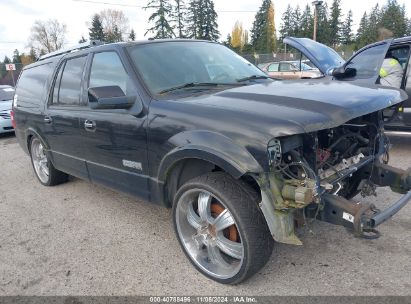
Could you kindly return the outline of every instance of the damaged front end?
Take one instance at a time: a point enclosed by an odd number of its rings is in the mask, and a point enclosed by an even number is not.
[[[379,233],[375,228],[399,211],[411,198],[411,171],[394,168],[388,165],[389,155],[389,142],[384,132],[382,112],[377,112],[355,119],[338,127],[311,133],[274,139],[269,142],[267,148],[270,171],[256,177],[261,190],[262,200],[260,205],[274,239],[279,242],[298,245],[302,244],[293,231],[297,223],[304,223],[307,218],[313,218],[330,223],[347,227],[357,236],[372,238],[378,237]],[[376,186],[389,186],[394,192],[405,194],[401,199],[382,212],[375,205],[350,200],[360,192],[362,197],[376,195]]]

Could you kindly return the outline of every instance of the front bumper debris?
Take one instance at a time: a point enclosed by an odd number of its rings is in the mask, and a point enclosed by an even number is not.
[[[324,194],[323,198],[324,202],[324,209],[318,214],[317,219],[330,223],[346,227],[353,231],[355,236],[360,237],[372,238],[380,236],[378,232],[375,228],[389,219],[403,208],[411,199],[411,191],[410,191],[399,199],[399,200],[385,210],[381,211],[372,204],[361,203],[350,201],[338,196],[329,194]]]
[[[355,237],[374,238],[380,236],[376,227],[385,222],[402,209],[411,199],[411,169],[403,170],[381,163],[373,157],[364,158],[360,163],[339,173],[337,177],[331,177],[321,181],[321,185],[325,182],[332,184],[338,183],[360,169],[371,173],[366,180],[367,184],[385,187],[389,186],[393,192],[404,194],[399,200],[384,210],[379,210],[375,205],[348,200],[340,196],[332,194],[323,188],[317,189],[314,184],[307,184],[301,187],[281,181],[274,173],[267,173],[256,178],[261,190],[262,199],[260,206],[272,235],[275,241],[288,244],[303,245],[295,233],[295,217],[297,210],[306,218],[313,218],[330,223],[346,227],[354,232]]]

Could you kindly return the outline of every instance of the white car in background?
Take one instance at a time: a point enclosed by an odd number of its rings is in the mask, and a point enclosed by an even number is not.
[[[13,132],[14,130],[13,125],[12,127],[11,113],[14,94],[14,88],[10,86],[6,85],[0,85],[0,134],[8,132]]]

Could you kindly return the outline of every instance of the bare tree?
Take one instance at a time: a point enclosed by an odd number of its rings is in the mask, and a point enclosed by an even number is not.
[[[105,35],[110,36],[114,35],[116,32],[121,34],[119,35],[124,35],[128,33],[129,27],[129,21],[127,17],[125,15],[123,11],[110,9],[102,10],[99,14],[102,24]]]
[[[55,19],[51,19],[46,21],[36,20],[31,29],[31,33],[29,39],[29,46],[35,50],[37,54],[43,54],[52,52],[62,48],[65,43],[65,37],[67,29],[65,24],[61,24]]]

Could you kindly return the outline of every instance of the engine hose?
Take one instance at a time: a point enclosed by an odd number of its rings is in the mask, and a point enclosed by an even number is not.
[[[354,137],[358,139],[361,143],[369,145],[369,140],[360,135],[361,134],[351,132],[342,136],[335,142],[330,146],[326,149],[330,151],[331,151],[343,140],[344,140],[349,137]]]

